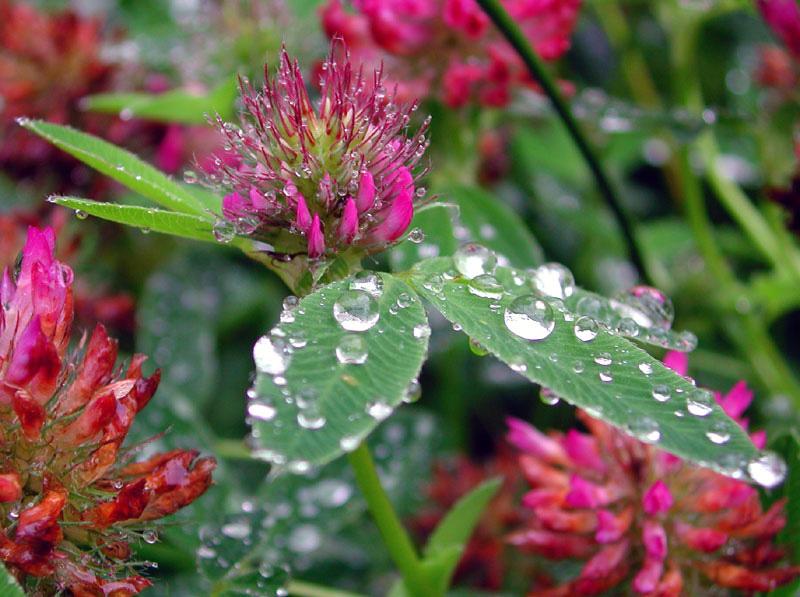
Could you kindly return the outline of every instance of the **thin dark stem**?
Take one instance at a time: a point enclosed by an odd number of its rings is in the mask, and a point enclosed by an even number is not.
[[[477,0],[479,4],[523,60],[531,76],[540,84],[585,160],[595,178],[598,188],[606,203],[615,215],[627,245],[630,257],[643,280],[648,281],[649,277],[629,219],[609,176],[605,171],[599,159],[563,97],[539,58],[523,33],[498,0]]]

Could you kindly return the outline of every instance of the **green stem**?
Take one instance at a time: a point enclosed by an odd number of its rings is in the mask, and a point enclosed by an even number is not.
[[[228,439],[218,439],[214,445],[214,451],[219,457],[230,460],[253,460],[252,452],[245,444],[242,440]]]
[[[482,8],[517,52],[525,64],[534,80],[538,82],[552,103],[556,111],[585,160],[593,175],[601,194],[617,220],[630,254],[631,259],[644,280],[648,279],[645,263],[634,234],[633,227],[627,215],[624,207],[613,185],[600,160],[545,67],[521,30],[498,0],[477,0]]]
[[[288,586],[289,595],[296,597],[365,597],[359,594],[341,590],[325,587],[303,581],[291,580]]]
[[[366,443],[362,444],[347,456],[355,475],[356,481],[392,558],[401,574],[407,591],[415,597],[432,597],[436,594],[427,586],[416,551],[410,539],[381,484],[374,462]]]

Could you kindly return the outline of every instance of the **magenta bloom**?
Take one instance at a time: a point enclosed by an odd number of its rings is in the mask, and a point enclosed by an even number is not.
[[[504,106],[510,101],[512,88],[517,85],[530,83],[526,70],[513,50],[495,30],[475,0],[353,0],[354,12],[345,11],[341,0],[330,0],[321,12],[324,29],[330,37],[341,35],[351,47],[357,59],[366,63],[385,62],[390,76],[400,82],[400,92],[416,96],[435,95],[451,107],[459,107],[474,101],[486,106]],[[581,4],[581,0],[504,0],[503,4],[522,29],[537,52],[546,60],[556,60],[567,50]]]
[[[777,501],[767,512],[763,511],[757,490],[744,482],[693,466],[579,412],[581,420],[589,431],[543,434],[521,420],[509,419],[508,441],[520,451],[519,464],[531,488],[521,501],[532,513],[525,527],[511,534],[508,541],[522,550],[556,560],[569,559],[586,561],[576,579],[555,587],[536,586],[531,594],[543,597],[628,593],[627,585],[634,594],[664,597],[705,594],[712,585],[744,591],[768,591],[799,576],[800,567],[778,567],[783,553],[772,541],[785,524],[784,501]],[[742,381],[717,400],[729,415],[738,421],[754,396]],[[686,356],[670,352],[665,363],[685,374]],[[763,435],[755,435],[754,442],[763,444]]]
[[[795,0],[757,0],[758,8],[766,22],[777,36],[794,55],[798,59],[800,59],[800,4]]]
[[[312,260],[353,248],[362,253],[378,252],[404,235],[412,219],[415,204],[426,192],[416,184],[414,169],[427,147],[426,122],[411,139],[403,136],[416,105],[400,106],[383,84],[380,70],[367,76],[350,64],[348,51],[336,40],[320,72],[320,99],[313,104],[298,64],[283,50],[278,73],[259,92],[247,83],[241,84],[245,111],[240,128],[223,122],[219,124],[229,143],[228,159],[218,161],[209,181],[228,190],[223,202],[223,217],[240,233],[269,244],[274,255],[291,258],[303,254]]]

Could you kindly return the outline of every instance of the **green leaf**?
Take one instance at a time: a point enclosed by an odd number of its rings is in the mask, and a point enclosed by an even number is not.
[[[212,230],[212,224],[209,220],[193,215],[158,209],[145,207],[98,202],[86,199],[71,197],[55,197],[50,200],[56,204],[106,220],[138,228],[148,232],[152,231],[197,240],[216,243]]]
[[[263,337],[254,348],[257,364],[261,363],[254,389],[259,408],[250,408],[257,455],[300,472],[311,466],[324,464],[353,448],[401,403],[411,382],[418,374],[427,350],[429,330],[424,310],[418,297],[406,283],[388,274],[374,274],[382,283],[382,292],[373,299],[372,312],[379,315],[378,322],[361,332],[347,331],[333,318],[334,305],[350,287],[351,279],[335,282],[303,298],[294,310],[282,316],[283,322],[268,336]],[[336,352],[348,342],[361,345],[343,352],[367,358],[361,365],[340,363]]]
[[[159,94],[135,93],[114,93],[91,95],[82,100],[85,109],[96,112],[122,114],[126,116],[170,123],[197,124],[206,124],[208,115],[219,114],[224,120],[233,116],[233,107],[237,92],[236,80],[231,78],[204,95],[199,95],[183,89],[174,90]]]
[[[205,209],[193,194],[188,191],[181,185],[128,151],[116,146],[97,137],[81,132],[69,127],[38,120],[22,119],[19,124],[93,168],[168,209],[176,211],[206,215]]]
[[[418,244],[407,239],[395,247],[390,254],[390,263],[394,271],[405,271],[421,260],[434,257],[452,255],[458,247],[453,226],[453,221],[455,206],[438,203],[425,206],[417,210],[410,226],[411,230],[417,228],[423,232],[424,240]]]
[[[574,333],[574,314],[559,312],[559,305],[544,299],[553,315],[554,326],[547,337],[537,341],[527,340],[510,331],[504,321],[504,310],[519,296],[530,292],[512,282],[507,282],[502,297],[496,300],[482,298],[470,292],[464,279],[456,275],[452,258],[440,258],[419,264],[412,274],[410,283],[451,322],[459,325],[468,336],[532,381],[548,388],[569,402],[641,439],[657,439],[659,447],[684,458],[732,474],[730,459],[736,458],[737,467],[756,455],[757,451],[745,432],[710,399],[710,413],[702,417],[687,413],[688,399],[697,390],[689,381],[670,370],[631,342],[601,329],[593,340],[586,342],[579,340]],[[654,387],[666,385],[672,398],[662,402],[653,398]],[[721,444],[713,443],[705,434],[717,429],[730,436]],[[497,267],[496,276],[505,280],[513,278],[507,268]]]
[[[469,539],[483,512],[499,489],[503,479],[495,478],[482,483],[458,500],[438,525],[426,544],[424,554],[427,558],[438,552],[454,546],[464,547]]]
[[[25,593],[22,589],[17,581],[14,577],[8,570],[5,565],[1,565],[2,571],[0,574],[0,594],[4,597],[25,597]]]
[[[436,586],[443,592],[447,587],[470,537],[482,514],[500,487],[503,479],[497,478],[483,482],[459,500],[439,523],[425,546],[423,568],[429,576],[431,585]]]
[[[463,227],[467,229],[469,237],[460,240],[471,240],[483,244],[509,260],[510,265],[522,268],[532,267],[541,264],[544,260],[543,251],[521,218],[499,198],[478,187],[456,186],[442,190],[442,200],[453,200],[460,207],[459,220]]]

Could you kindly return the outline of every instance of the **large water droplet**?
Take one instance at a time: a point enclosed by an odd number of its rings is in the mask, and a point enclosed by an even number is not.
[[[305,429],[314,430],[320,429],[326,425],[326,419],[322,414],[316,404],[315,404],[299,411],[297,415],[297,422],[299,426]]]
[[[379,421],[386,419],[392,412],[392,406],[381,400],[377,400],[368,403],[366,406],[366,411],[368,415]]]
[[[728,442],[731,436],[729,424],[723,420],[715,421],[705,433],[706,437],[713,443],[718,444],[723,444]]]
[[[275,406],[270,402],[260,399],[249,401],[247,409],[248,415],[253,418],[262,421],[270,421],[274,419],[277,413]]]
[[[610,353],[604,352],[594,357],[594,362],[599,365],[604,366],[608,366],[614,362]]]
[[[416,379],[412,379],[407,386],[403,396],[403,403],[412,403],[417,402],[420,398],[422,394],[422,390],[420,382]]]
[[[652,395],[655,400],[659,402],[665,402],[671,399],[671,390],[668,385],[662,384],[658,384],[653,387],[652,391]]]
[[[787,466],[784,460],[776,453],[769,451],[764,451],[759,456],[748,462],[747,467],[748,474],[752,480],[763,487],[772,488],[783,482],[787,472]]]
[[[345,436],[340,439],[339,444],[342,450],[346,452],[351,452],[356,449],[359,445],[361,440],[358,436]]]
[[[350,282],[349,287],[350,290],[357,290],[366,292],[375,298],[379,298],[383,292],[383,279],[376,273],[368,271],[362,271],[355,274]]]
[[[547,338],[552,332],[555,326],[555,317],[552,307],[544,301],[532,295],[527,295],[516,298],[505,310],[504,315],[505,326],[514,334],[527,340],[538,341]]]
[[[595,339],[599,331],[599,327],[597,323],[593,318],[586,316],[582,316],[577,319],[574,325],[574,332],[576,337],[583,342],[589,342]]]
[[[658,442],[661,436],[659,425],[654,419],[645,416],[633,420],[628,426],[630,433],[639,440],[646,443],[654,443]]]
[[[227,244],[231,242],[237,234],[233,224],[223,218],[218,218],[213,226],[212,231],[214,238],[219,242],[223,244]]]
[[[696,388],[689,391],[686,399],[687,409],[690,414],[700,417],[704,417],[710,414],[713,409],[713,405],[715,401],[712,393],[706,390]]]
[[[540,398],[541,402],[549,406],[554,406],[560,402],[560,397],[554,392],[548,388],[542,387],[540,391]]]
[[[482,274],[471,279],[468,285],[468,289],[471,294],[484,298],[496,300],[502,298],[504,291],[502,284],[491,274]]]
[[[258,371],[274,376],[283,374],[286,370],[290,361],[290,355],[283,340],[279,338],[271,338],[268,336],[262,336],[255,344],[253,350],[253,357]]]
[[[368,357],[368,352],[366,343],[361,336],[354,334],[348,334],[343,337],[336,348],[336,356],[338,361],[343,364],[355,364],[359,365],[365,363]]]
[[[631,319],[640,326],[647,328],[652,327],[666,329],[671,328],[674,316],[674,310],[672,302],[669,297],[659,290],[648,286],[636,286],[616,296],[612,304],[620,314]]]
[[[493,274],[497,263],[497,258],[493,251],[481,245],[474,243],[469,243],[460,247],[453,256],[455,267],[465,278],[471,279],[484,274]]]
[[[639,370],[643,373],[643,374],[648,376],[652,374],[653,370],[653,368],[651,364],[646,362],[643,362],[638,365]]]
[[[429,325],[425,323],[415,325],[412,332],[415,339],[421,340],[429,338],[431,334],[431,329]]]
[[[572,272],[564,266],[558,263],[547,263],[536,268],[532,274],[532,283],[535,289],[544,295],[564,300],[574,294],[575,282]]]
[[[365,291],[359,290],[349,290],[342,293],[334,304],[333,309],[333,316],[342,328],[348,331],[360,332],[368,330],[376,324],[379,318],[379,312],[377,303],[373,297]]]

